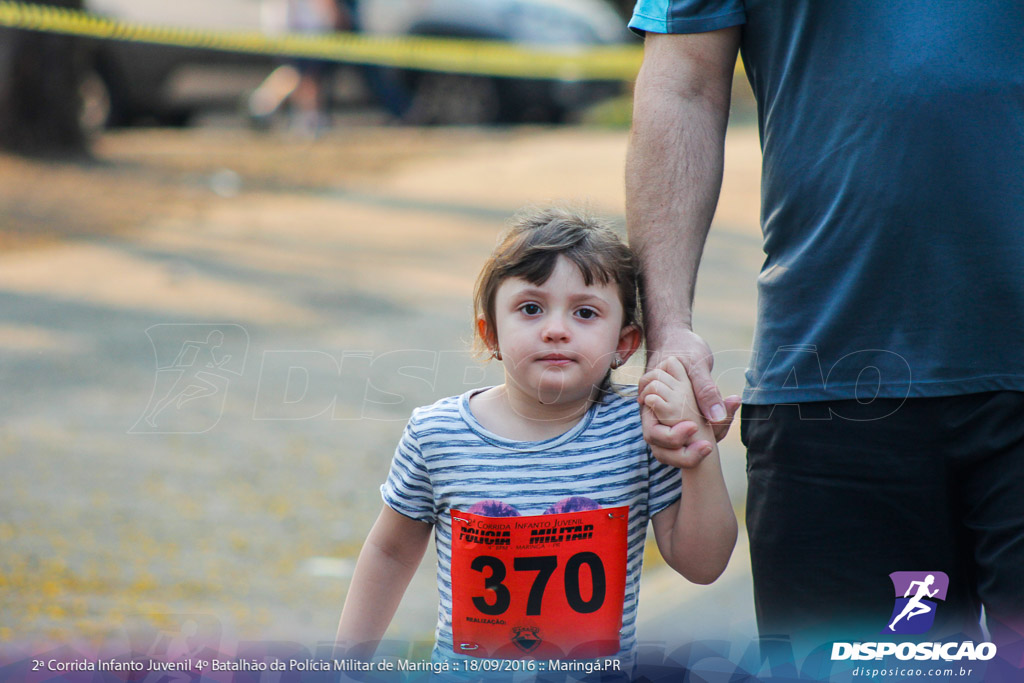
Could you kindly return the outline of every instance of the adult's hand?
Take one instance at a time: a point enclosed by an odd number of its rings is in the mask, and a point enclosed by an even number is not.
[[[662,335],[657,348],[648,350],[647,367],[652,368],[670,357],[674,357],[682,363],[693,390],[699,412],[711,423],[718,423],[726,418],[725,403],[711,375],[714,362],[713,354],[710,347],[704,339],[691,330],[681,328]],[[641,395],[644,388],[643,384],[639,388]]]
[[[668,358],[675,358],[685,370],[693,390],[698,409],[704,415],[712,429],[714,439],[719,442],[726,436],[741,402],[740,396],[732,395],[723,399],[711,375],[713,364],[713,355],[708,344],[699,335],[688,329],[678,329],[661,339],[660,349],[648,352],[648,367],[653,368]],[[685,448],[690,459],[705,450],[709,450],[710,443],[703,439],[696,439],[700,426],[687,420],[673,425],[662,425],[645,403],[646,388],[655,377],[649,374],[641,378],[638,384],[638,400],[641,406],[645,437],[652,447],[667,450],[677,450]]]
[[[650,447],[655,458],[664,463],[677,467],[687,468],[697,466],[712,450],[711,444],[707,439],[697,438],[701,427],[692,421],[682,421],[671,427],[660,423],[651,408],[641,404],[641,414],[643,434]],[[741,398],[735,394],[724,399],[726,417],[721,421],[710,424],[716,441],[720,441],[724,438],[741,403]]]

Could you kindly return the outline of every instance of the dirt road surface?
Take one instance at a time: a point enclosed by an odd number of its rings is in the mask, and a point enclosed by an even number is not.
[[[311,643],[332,639],[356,554],[380,507],[378,489],[411,408],[500,378],[499,368],[483,366],[468,355],[471,286],[508,215],[525,204],[571,199],[622,222],[625,132],[578,128],[497,130],[340,129],[315,143],[236,130],[127,131],[100,140],[95,164],[73,165],[0,158],[0,380],[0,468],[0,641],[8,643],[87,643],[124,637],[141,623],[170,635],[191,633],[212,641],[267,639]],[[759,164],[756,130],[740,127],[729,131],[725,188],[700,275],[696,322],[718,354],[716,368],[725,391],[739,392],[752,334],[754,283],[760,260],[757,202]],[[641,606],[641,639],[676,643],[707,637],[743,638],[753,634],[748,559],[742,542],[725,576],[712,587],[690,586],[648,552]],[[390,632],[395,638],[430,640],[436,609],[433,570],[428,561],[417,575]],[[735,429],[722,448],[731,493],[741,516],[744,493],[742,452]],[[638,376],[633,364],[622,370],[621,380]]]

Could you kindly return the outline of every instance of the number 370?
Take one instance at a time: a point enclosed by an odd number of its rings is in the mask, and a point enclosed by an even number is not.
[[[604,603],[606,592],[606,577],[603,564],[599,556],[591,552],[582,552],[569,557],[564,570],[564,583],[565,595],[569,605],[576,612],[586,614],[599,610]],[[485,590],[494,591],[494,602],[488,602],[485,596],[472,597],[473,603],[481,613],[489,615],[501,615],[510,607],[511,597],[509,589],[503,583],[507,575],[506,565],[497,557],[482,555],[474,558],[470,569],[482,573],[488,568],[491,574],[485,578]],[[548,582],[558,565],[558,559],[556,556],[516,557],[513,561],[513,572],[538,572],[528,593],[526,615],[539,615]],[[588,566],[591,575],[592,591],[590,598],[586,600],[582,597],[580,587],[580,572],[584,565]]]

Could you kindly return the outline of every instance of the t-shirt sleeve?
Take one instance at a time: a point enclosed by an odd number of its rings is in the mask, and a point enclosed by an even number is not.
[[[434,524],[437,517],[432,482],[416,433],[414,420],[410,420],[405,429],[395,452],[387,479],[381,487],[381,494],[385,504],[401,514],[416,520]]]
[[[656,459],[648,447],[647,451],[648,463],[648,500],[649,518],[653,516],[674,503],[681,498],[681,474],[679,469],[662,463]]]
[[[743,0],[638,0],[629,24],[630,29],[641,35],[647,32],[670,34],[698,33],[711,31],[745,23],[746,17]]]

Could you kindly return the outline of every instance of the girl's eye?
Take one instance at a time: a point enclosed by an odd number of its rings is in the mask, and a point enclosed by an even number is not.
[[[519,308],[525,314],[530,316],[539,314],[541,311],[540,306],[534,303],[526,303]]]
[[[583,308],[577,311],[577,315],[583,319],[587,320],[591,319],[596,318],[598,314],[597,311],[591,308]]]

